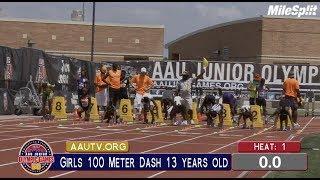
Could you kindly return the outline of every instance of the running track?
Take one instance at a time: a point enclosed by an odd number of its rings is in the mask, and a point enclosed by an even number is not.
[[[183,178],[198,177],[202,178],[213,177],[217,178],[220,177],[263,177],[270,172],[264,171],[255,172],[249,171],[147,171],[49,171],[39,176],[33,176],[26,173],[16,161],[19,149],[24,142],[32,138],[40,138],[48,142],[52,148],[54,153],[64,153],[65,143],[68,140],[129,140],[130,152],[151,153],[232,153],[237,152],[237,143],[242,140],[300,140],[308,134],[316,133],[320,132],[320,117],[299,117],[300,129],[286,132],[275,131],[269,126],[265,128],[252,130],[248,129],[230,128],[226,127],[222,130],[209,128],[197,128],[192,126],[184,127],[161,126],[155,127],[140,124],[128,125],[121,125],[110,127],[106,124],[101,124],[88,122],[70,121],[59,127],[59,123],[55,121],[45,122],[41,121],[38,117],[29,117],[16,119],[4,119],[0,120],[0,170],[1,178],[8,177],[24,177],[28,178],[47,177],[56,178],[60,177],[67,178],[99,177],[100,178],[117,177],[130,178],[128,177],[141,178],[163,178],[176,177]],[[101,129],[96,127],[101,125]],[[177,129],[182,131],[176,132]],[[140,130],[135,129],[140,128]]]

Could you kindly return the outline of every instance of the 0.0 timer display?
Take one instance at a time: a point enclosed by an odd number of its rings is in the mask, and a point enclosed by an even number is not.
[[[257,153],[236,153],[232,155],[232,169],[235,170],[270,170],[274,171],[291,170],[307,170],[307,165],[308,161],[306,153],[265,153],[261,154]]]

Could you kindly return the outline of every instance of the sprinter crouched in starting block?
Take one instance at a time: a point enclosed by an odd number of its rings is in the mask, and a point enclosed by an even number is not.
[[[54,92],[54,89],[55,85],[51,85],[50,83],[42,83],[41,86],[40,92],[42,96],[42,105],[41,114],[44,116],[40,119],[48,120],[52,120],[54,118],[51,114],[52,110],[52,104]]]
[[[245,128],[247,128],[247,123],[246,123],[248,119],[251,121],[251,125],[250,128],[253,129],[253,123],[254,117],[252,112],[251,109],[250,105],[245,105],[240,108],[240,109],[238,121],[238,127],[240,126],[240,122],[242,118],[243,120],[243,128],[242,126],[243,130]]]
[[[189,105],[187,100],[182,98],[178,93],[174,98],[174,102],[172,107],[170,111],[170,120],[171,120],[173,125],[188,125],[187,120],[188,109],[188,105]],[[181,114],[183,120],[177,120],[176,118],[177,114]]]
[[[237,111],[236,113],[236,106],[237,102],[235,97],[232,93],[228,92],[225,92],[223,93],[221,88],[218,89],[218,95],[223,98],[219,100],[219,103],[225,104],[229,104],[231,112],[232,117],[236,115]]]
[[[201,114],[205,114],[207,117],[207,125],[210,126],[215,127],[214,122],[214,120],[218,115],[219,121],[218,127],[220,127],[220,129],[223,125],[223,105],[218,103],[216,97],[213,95],[209,95],[211,94],[207,95],[206,95],[200,109]]]
[[[83,87],[81,91],[82,91],[80,98],[80,107],[77,111],[78,116],[81,118],[83,112],[85,112],[85,116],[84,119],[85,121],[89,121],[90,116],[90,112],[92,108],[93,104],[91,102],[91,98],[89,94],[88,88],[87,87]]]
[[[292,115],[290,105],[288,103],[286,98],[284,97],[282,97],[279,102],[279,106],[276,110],[272,115],[271,117],[274,117],[275,115],[274,125],[275,129],[277,126],[277,122],[280,121],[280,130],[285,131],[288,129],[294,128],[294,124],[292,119]],[[288,119],[289,119],[292,126],[293,127],[289,127],[288,124]],[[283,127],[283,122],[285,123],[285,127]]]

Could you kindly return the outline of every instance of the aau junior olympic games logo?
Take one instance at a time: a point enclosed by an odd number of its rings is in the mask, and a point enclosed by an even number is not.
[[[54,161],[53,153],[51,148],[48,143],[43,140],[39,139],[32,139],[23,144],[23,145],[20,150],[18,158],[18,161],[21,165],[23,169],[27,172],[32,175],[38,175],[42,174],[48,170]]]

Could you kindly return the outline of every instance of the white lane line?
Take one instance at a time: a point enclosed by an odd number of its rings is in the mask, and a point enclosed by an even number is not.
[[[219,136],[226,137],[243,137],[244,135],[228,134],[219,134]]]
[[[190,145],[207,145],[212,146],[225,145],[223,144],[213,144],[209,143],[211,144],[207,143],[195,143],[191,142],[187,143],[189,142],[183,142],[185,143],[181,143],[179,144]],[[174,143],[171,141],[172,142],[166,141],[148,141],[140,140],[136,140],[136,142],[140,142],[151,143],[165,143],[169,144],[170,143]]]
[[[156,150],[161,149],[165,147],[169,147],[170,146],[179,144],[193,140],[208,136],[215,134],[217,134],[221,132],[225,132],[225,131],[229,130],[229,128],[221,131],[220,131],[212,133],[206,134],[192,138],[180,141],[165,145],[155,148],[142,152],[140,153],[144,153]]]
[[[104,131],[119,131],[124,129],[99,129],[97,130]]]
[[[141,132],[145,133],[149,133],[150,131],[150,133],[154,132],[158,132],[160,131],[147,130],[141,130]]]
[[[2,139],[0,139],[0,142],[3,141],[18,139],[21,139],[30,137],[39,136],[43,136],[59,134],[63,134],[73,132],[77,132],[81,130],[87,130],[98,129],[95,127],[93,128],[84,129],[80,129],[78,128],[77,130],[69,131],[66,132],[66,131],[52,133],[44,134],[40,134],[27,136],[23,136],[14,138]],[[28,130],[44,129],[48,128],[57,127],[57,128],[74,126],[75,125],[89,125],[85,123],[80,123],[78,124],[73,124],[62,126],[61,123],[58,127],[57,125],[48,127],[29,129]],[[11,132],[24,131],[27,129],[23,129],[23,130],[4,131],[0,132],[0,133],[7,132]],[[68,129],[70,128],[66,128]],[[72,130],[72,127],[71,128]]]
[[[241,178],[247,175],[248,171],[242,171],[244,172],[240,172],[242,173],[235,178]]]
[[[61,126],[56,128],[61,129],[82,129],[84,128],[78,127],[71,127]]]
[[[185,132],[179,132],[181,131],[177,132],[180,134],[184,134],[197,135],[201,134],[203,133],[199,133]]]
[[[16,162],[9,162],[11,163],[1,164],[0,163],[0,167],[10,165],[18,163]]]
[[[46,136],[51,135],[64,134],[73,132],[77,132],[85,130],[89,130],[96,129],[95,126],[94,128],[82,129],[75,130],[69,131],[58,132],[43,134],[39,134],[27,136],[16,137],[14,138],[0,139],[0,143],[2,141],[14,140],[17,139],[21,139],[33,137]],[[2,151],[1,149],[0,152]]]
[[[193,135],[181,134],[171,134],[166,136],[172,136],[185,137],[189,137],[187,136],[193,137]]]
[[[267,130],[271,129],[273,126],[269,127],[271,128],[266,128],[263,130],[257,133],[255,133],[251,135],[236,141],[228,144],[212,151],[208,153],[212,153],[224,148],[225,148],[242,140],[258,135]],[[163,173],[167,171],[161,171],[159,172],[148,177],[148,178],[152,178],[157,176],[158,175]]]
[[[159,175],[163,173],[165,173],[165,171],[161,171],[148,177],[146,178],[152,178]]]
[[[69,171],[61,174],[59,174],[55,176],[49,177],[50,178],[55,178],[63,176],[69,174],[76,172],[77,171]]]
[[[16,127],[27,128],[33,127],[36,128],[40,126],[35,125],[20,125]]]
[[[36,119],[41,119],[41,117],[37,116],[33,116],[35,117],[21,117],[19,118],[15,117],[10,118],[12,119],[7,118],[9,119],[0,119],[1,124],[3,122],[9,122],[24,121],[30,121]]]
[[[46,129],[50,128],[57,127],[57,125],[54,126],[42,127],[37,126],[37,128],[27,129],[19,129],[11,131],[1,131],[0,134],[5,133],[11,132],[9,133],[14,132],[27,131],[41,129]],[[29,125],[24,126],[20,125],[19,125],[14,128],[21,128],[30,127],[31,126],[32,128],[32,125],[29,126]]]
[[[55,127],[58,127],[58,125],[52,125],[54,126],[43,127],[39,127],[38,125],[38,128],[28,129],[21,129],[10,131],[1,131],[0,134],[3,133],[13,132],[26,131],[32,130],[43,129],[47,129]],[[79,125],[89,125],[85,123],[74,123],[76,124],[71,124],[65,125],[65,127]],[[18,124],[14,127],[17,128],[22,128],[28,126],[28,124]],[[25,125],[27,126],[22,126]],[[60,127],[62,127],[61,125]]]

